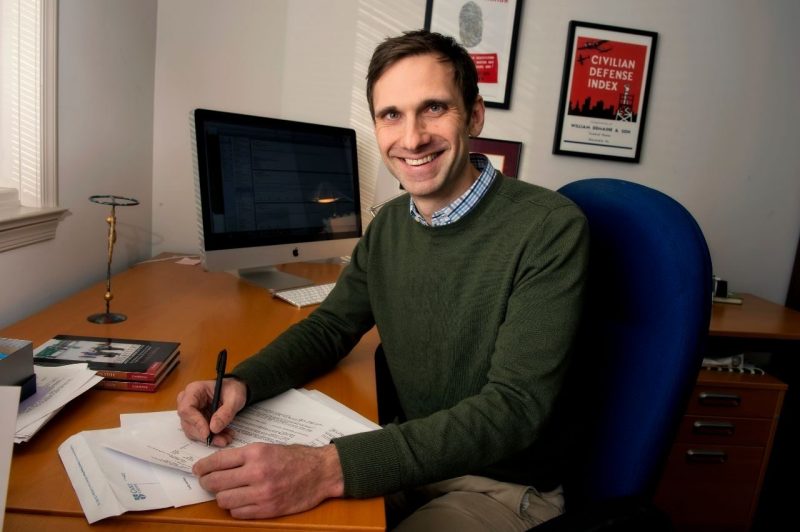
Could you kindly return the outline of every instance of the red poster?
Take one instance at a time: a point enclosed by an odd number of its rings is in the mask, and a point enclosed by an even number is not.
[[[638,163],[640,156],[656,45],[658,36],[655,32],[576,21],[570,21],[557,125],[553,151],[557,154],[586,156]]]
[[[498,63],[498,58],[496,53],[473,53],[470,54],[476,67],[479,83],[490,83],[494,84],[498,83],[498,72],[499,68]]]
[[[636,122],[638,118],[648,47],[644,45],[599,39],[588,36],[581,36],[577,39],[573,62],[573,76],[569,102],[568,114],[573,115]]]

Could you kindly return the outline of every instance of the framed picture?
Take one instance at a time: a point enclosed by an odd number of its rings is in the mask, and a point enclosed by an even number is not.
[[[521,155],[522,143],[511,141],[476,137],[469,139],[469,146],[470,152],[476,152],[486,155],[494,167],[505,175],[509,177],[517,178],[519,169]]]
[[[569,27],[562,85],[553,152],[557,154],[591,157],[639,163],[658,33],[583,22],[571,21]]]
[[[519,22],[523,0],[506,0],[502,1],[482,0],[427,0],[425,20],[425,29],[451,36],[466,48],[475,63],[478,72],[479,90],[487,106],[509,110]]]

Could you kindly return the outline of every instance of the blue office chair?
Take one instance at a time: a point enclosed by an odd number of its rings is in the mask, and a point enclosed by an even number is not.
[[[587,306],[578,348],[565,389],[565,408],[581,425],[568,458],[568,474],[565,484],[566,514],[535,529],[539,531],[562,530],[669,530],[668,520],[649,504],[699,370],[710,318],[712,274],[710,256],[702,231],[690,213],[671,197],[645,186],[617,179],[595,178],[572,182],[559,191],[577,204],[587,216],[591,240]]]

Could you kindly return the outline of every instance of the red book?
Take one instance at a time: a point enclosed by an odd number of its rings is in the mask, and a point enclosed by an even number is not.
[[[175,357],[171,361],[158,376],[155,382],[145,382],[122,380],[109,379],[105,378],[94,387],[100,389],[148,392],[155,392],[165,378],[179,363],[179,358]]]
[[[178,356],[179,342],[107,338],[69,335],[58,335],[39,346],[34,352],[34,363],[38,365],[47,365],[52,366],[88,362],[88,367],[105,378],[150,383],[154,383],[163,372]]]

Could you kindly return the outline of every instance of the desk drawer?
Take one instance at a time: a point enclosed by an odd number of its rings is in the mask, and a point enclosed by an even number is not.
[[[692,414],[704,416],[723,416],[771,418],[775,417],[781,400],[781,391],[762,389],[734,388],[722,386],[706,385],[699,382],[694,388],[690,402],[687,409],[687,414]]]
[[[716,490],[728,490],[724,483],[750,482],[754,484],[758,478],[761,464],[765,450],[763,446],[747,446],[711,445],[675,443],[670,453],[664,477],[674,477],[682,482],[684,486],[689,483],[712,479],[718,483]]]
[[[728,445],[765,446],[769,440],[772,423],[772,419],[762,418],[742,418],[687,415],[682,418],[677,437],[675,441],[681,443],[691,443],[703,445]]]
[[[683,524],[705,525],[730,526],[749,522],[755,499],[757,482],[765,449],[761,447],[727,446],[723,445],[693,445],[676,443],[673,447],[655,499],[656,504],[670,515],[679,530]]]

